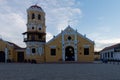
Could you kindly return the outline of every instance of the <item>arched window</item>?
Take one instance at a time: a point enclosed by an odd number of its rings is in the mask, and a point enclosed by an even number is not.
[[[34,27],[31,28],[34,29]]]
[[[41,30],[41,28],[38,29]]]
[[[32,48],[32,52],[33,54],[36,53],[36,49],[34,48]]]
[[[33,12],[32,17],[32,19],[35,19],[35,14]]]
[[[38,20],[40,20],[41,19],[41,15],[39,14],[38,16]]]

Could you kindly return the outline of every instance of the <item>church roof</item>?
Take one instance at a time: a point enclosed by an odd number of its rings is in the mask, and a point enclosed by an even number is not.
[[[30,7],[28,10],[32,10],[43,11],[44,12],[42,8],[36,4],[31,6]]]
[[[31,8],[40,8],[41,10],[41,7],[37,5],[32,5]]]
[[[120,43],[110,46],[106,47],[102,50],[100,52],[106,51],[112,49],[117,48],[115,47],[120,47]]]
[[[32,8],[37,8],[41,10],[43,9],[39,6],[37,5],[33,5],[29,7]]]
[[[68,27],[66,27],[62,32],[61,30],[61,34],[60,32],[57,36],[53,37],[50,41],[46,42],[49,43],[58,37],[63,33],[68,34],[66,33],[71,34],[77,32],[78,35],[83,38],[89,41],[89,42],[94,44],[94,41],[93,41],[89,39],[85,36],[84,36],[78,32],[76,31],[78,30],[74,30],[72,27],[71,28],[69,24]]]
[[[14,48],[17,49],[21,50],[25,50],[25,48],[22,48],[14,43],[6,41],[10,44],[13,45]]]

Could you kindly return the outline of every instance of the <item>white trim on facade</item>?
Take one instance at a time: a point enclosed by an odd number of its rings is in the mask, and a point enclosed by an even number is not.
[[[100,52],[101,59],[102,59],[105,60],[103,59],[108,60],[120,60],[120,52],[115,52],[113,47],[112,49],[106,50]]]
[[[50,46],[50,48],[56,48],[56,46]]]
[[[43,48],[42,47],[38,47],[37,50],[38,50],[38,54],[41,56],[43,53]]]
[[[77,31],[73,30],[69,25],[65,30],[61,32],[62,36],[62,60],[65,61],[65,48],[69,46],[72,46],[74,49],[74,53],[75,61],[77,61],[77,54],[78,56],[77,51],[77,41],[78,43],[77,38]],[[72,41],[70,40],[66,40],[65,42],[64,37],[66,35],[71,35],[72,33],[75,37],[76,38]],[[68,32],[69,31],[71,32]]]
[[[44,13],[43,9],[37,8],[30,8],[26,10],[28,11],[26,12],[32,11],[36,11],[43,12],[45,15],[45,11]]]
[[[9,52],[8,54],[8,48],[5,48],[5,62],[7,62],[8,56]]]
[[[46,43],[47,44],[48,44],[53,41],[53,40],[57,38],[63,34],[68,34],[66,31],[68,30],[66,29],[71,29],[71,32],[69,34],[75,34],[75,33],[79,36],[89,41],[90,43],[95,44],[94,41],[91,40],[79,33],[69,26],[62,31],[60,32],[62,33],[60,33],[56,36]]]
[[[89,48],[91,46],[89,45],[83,45],[84,48]]]

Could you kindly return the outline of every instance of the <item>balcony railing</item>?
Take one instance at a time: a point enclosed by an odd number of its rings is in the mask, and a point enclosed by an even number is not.
[[[39,34],[46,35],[46,33],[44,32],[32,31],[30,31],[28,32],[21,33],[24,35],[27,34]]]
[[[44,39],[32,39],[24,38],[24,42],[30,42],[34,41],[39,42],[46,42],[46,40]]]

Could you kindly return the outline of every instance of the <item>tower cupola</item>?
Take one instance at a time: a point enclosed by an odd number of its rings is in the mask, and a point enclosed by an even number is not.
[[[27,10],[32,10],[37,11],[44,12],[42,8],[40,6],[36,5],[34,5],[30,6]]]

